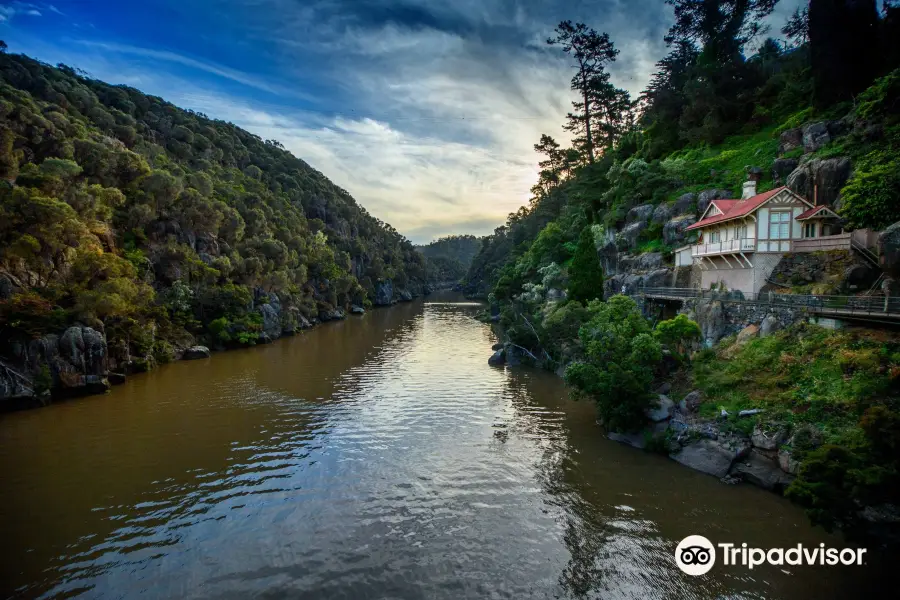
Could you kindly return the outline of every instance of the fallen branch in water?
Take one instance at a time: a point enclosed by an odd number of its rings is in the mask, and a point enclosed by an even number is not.
[[[510,342],[509,345],[513,347],[521,350],[531,357],[535,362],[539,362],[539,359],[527,349],[521,346],[514,344]]]

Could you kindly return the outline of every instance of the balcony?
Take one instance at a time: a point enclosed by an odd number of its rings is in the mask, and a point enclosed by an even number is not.
[[[713,256],[727,254],[734,254],[744,252],[754,252],[756,245],[756,240],[752,238],[745,238],[712,243],[696,245],[692,247],[691,252],[693,257]]]

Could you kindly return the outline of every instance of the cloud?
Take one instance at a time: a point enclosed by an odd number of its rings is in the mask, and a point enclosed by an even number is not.
[[[129,14],[118,29],[99,29],[67,55],[53,55],[114,83],[126,83],[216,118],[227,119],[265,138],[275,139],[350,192],[372,213],[418,241],[444,233],[487,233],[505,221],[506,215],[527,202],[538,172],[534,144],[544,132],[566,142],[562,126],[574,96],[568,87],[573,67],[562,52],[545,44],[557,22],[567,18],[609,33],[621,52],[610,70],[614,82],[635,95],[641,92],[666,49],[662,38],[672,19],[672,9],[660,0],[574,0],[564,3],[521,0],[223,0],[220,11],[209,11],[184,0],[159,0],[137,29],[129,30],[136,18]],[[789,12],[799,0],[782,0],[778,9]],[[88,23],[93,14],[71,14]]]
[[[0,6],[0,23],[10,23],[16,15],[22,15],[38,17],[43,16],[36,5],[22,2],[14,2],[7,6]]]
[[[489,233],[527,199],[510,192],[529,188],[536,175],[531,163],[515,157],[493,155],[488,149],[464,143],[455,143],[433,137],[408,135],[386,123],[367,118],[325,117],[318,115],[272,112],[220,97],[197,93],[178,98],[180,104],[228,120],[265,138],[280,140],[289,151],[306,161],[349,192],[373,214],[388,222],[416,242],[429,242],[432,236],[464,231],[480,234]]]
[[[297,93],[296,91],[272,84],[249,74],[214,63],[196,59],[166,50],[157,50],[109,42],[101,42],[86,40],[78,40],[77,43],[84,46],[121,54],[128,54],[149,59],[164,61],[174,63],[211,74],[240,84],[276,95],[315,100],[312,96]]]

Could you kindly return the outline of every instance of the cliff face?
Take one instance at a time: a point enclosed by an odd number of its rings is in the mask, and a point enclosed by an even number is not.
[[[176,358],[197,342],[214,348],[262,343],[318,322],[342,317],[353,306],[385,305],[422,293],[426,277],[424,257],[391,226],[369,215],[349,194],[273,140],[263,140],[230,124],[179,108],[131,88],[110,85],[81,76],[68,67],[55,68],[22,56],[0,55],[0,354],[20,376],[38,376],[46,369],[53,389],[82,388],[92,383],[75,379],[138,371]],[[103,368],[82,361],[82,345],[102,351]]]

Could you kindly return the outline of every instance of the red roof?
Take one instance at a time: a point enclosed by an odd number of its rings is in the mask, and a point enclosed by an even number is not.
[[[829,209],[824,205],[819,205],[808,210],[797,216],[795,220],[802,220],[807,219],[815,215],[822,210],[826,210],[834,215],[834,212]]]
[[[745,200],[716,200],[711,202],[724,213],[706,218],[688,227],[687,230],[692,230],[708,226],[713,224],[730,220],[751,214],[753,212],[763,204],[774,196],[787,188],[784,186],[762,194],[757,195]]]

